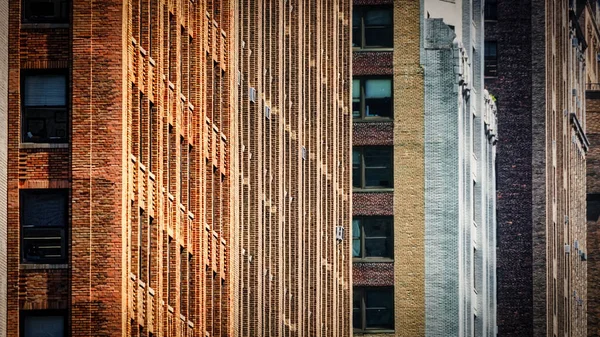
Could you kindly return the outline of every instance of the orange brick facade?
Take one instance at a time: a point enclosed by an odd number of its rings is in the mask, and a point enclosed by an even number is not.
[[[30,315],[65,315],[65,336],[340,336],[350,335],[351,268],[349,230],[352,201],[350,197],[350,40],[350,1],[191,1],[185,0],[69,1],[67,22],[33,23],[23,19],[25,0],[9,0],[9,53],[8,158],[14,158],[8,166],[8,336],[19,336],[27,328],[24,319]],[[22,194],[27,190],[68,190],[66,263],[23,263]],[[27,142],[24,81],[27,75],[49,70],[67,75],[68,142]],[[347,229],[342,238],[336,237],[337,227]]]

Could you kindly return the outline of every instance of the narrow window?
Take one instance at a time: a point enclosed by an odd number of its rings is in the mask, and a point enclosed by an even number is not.
[[[493,41],[485,41],[484,48],[484,64],[485,62],[484,71],[484,76],[493,77],[497,76],[497,42]]]
[[[392,171],[392,147],[388,146],[367,146],[363,147],[353,147],[353,184],[354,188],[362,189],[375,188],[393,188]]]
[[[149,171],[152,172],[153,170],[153,154],[154,142],[153,135],[155,131],[154,128],[154,113],[155,108],[153,103],[149,101],[148,120],[148,152],[149,150],[148,157],[148,161]]]
[[[140,164],[143,163],[144,144],[144,126],[143,128],[144,120],[144,95],[141,91],[140,93],[139,106],[139,129],[138,133],[139,137],[138,142],[138,150],[139,160]]]
[[[24,23],[68,23],[69,19],[70,6],[70,2],[66,0],[23,0],[23,16],[22,18]]]
[[[497,0],[486,0],[485,3],[484,8],[485,6],[484,13],[484,19],[487,21],[496,21],[497,19]]]
[[[355,6],[353,12],[353,19],[352,24],[353,38],[352,40],[354,48],[393,48],[393,17],[391,7],[363,6]]]
[[[145,247],[145,239],[147,238],[144,234],[145,230],[144,227],[145,217],[145,213],[143,209],[140,209],[139,213],[138,230],[138,278],[145,283],[146,279],[145,270],[147,266],[146,263],[145,252],[146,254]]]
[[[353,302],[353,324],[355,332],[366,332],[370,330],[384,330],[389,331],[394,330],[394,307],[393,309],[394,299],[393,288],[389,287],[354,287]]]
[[[391,259],[393,256],[393,243],[392,239],[393,217],[358,217],[353,219],[353,257],[360,259]]]
[[[22,137],[22,142],[45,143],[63,143],[68,141],[68,122],[67,99],[67,75],[58,73],[40,72],[25,74],[23,78],[22,89],[23,104]]]
[[[61,189],[42,189],[38,190],[20,190],[21,234],[21,261],[24,263],[63,263],[67,262],[67,243],[66,239],[67,235],[68,213],[68,191]]]
[[[393,104],[392,103],[392,78],[381,77],[383,78],[354,78],[352,90],[353,108],[353,119],[385,118],[388,119],[392,117]]]
[[[66,327],[66,318],[64,312],[51,310],[23,310],[20,312],[21,322],[21,335],[25,337],[36,337],[40,336],[55,337],[63,337],[67,336]]]

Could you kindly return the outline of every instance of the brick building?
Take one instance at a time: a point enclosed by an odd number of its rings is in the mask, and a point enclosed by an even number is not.
[[[587,336],[596,336],[600,334],[600,293],[598,289],[600,285],[600,266],[598,256],[600,252],[600,229],[599,225],[600,209],[600,148],[595,145],[600,143],[600,89],[599,62],[586,62],[586,133],[591,145],[586,157],[587,181],[587,249],[586,255],[587,263],[587,311]],[[599,56],[600,48],[600,32],[594,19],[598,17],[600,7],[594,2],[585,8],[581,22],[586,32],[586,42],[588,46],[586,50],[586,60],[592,60]]]
[[[350,240],[343,235],[344,224],[350,224],[350,42],[342,38],[350,33],[350,3],[346,1],[223,1],[145,0],[122,1],[10,0],[8,24],[8,90],[8,181],[8,336],[37,336],[42,331],[53,336],[216,336],[249,335],[348,336],[350,329]]]
[[[7,131],[7,104],[8,82],[8,3],[4,2],[0,4],[0,336],[6,336],[6,317],[7,261],[6,250],[7,246],[7,184]]]
[[[353,181],[354,291],[353,322],[355,335],[412,336],[495,336],[495,214],[494,171],[496,128],[495,104],[483,86],[483,20],[480,1],[451,3],[446,1],[358,1],[354,2],[353,35],[353,118]]]
[[[586,222],[585,216],[586,154],[589,145],[586,135],[586,120],[585,83],[597,72],[596,56],[598,49],[595,16],[595,2],[589,1],[551,2],[536,0],[530,2],[514,1],[487,1],[485,10],[486,20],[486,41],[485,60],[486,84],[497,96],[499,139],[497,157],[498,278],[497,301],[498,336],[587,336],[586,319],[587,293],[586,276],[587,265]]]

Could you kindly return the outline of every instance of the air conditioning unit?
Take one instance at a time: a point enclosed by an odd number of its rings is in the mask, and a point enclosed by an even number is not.
[[[305,147],[303,146],[301,150],[302,158],[304,160],[306,160],[307,151]]]
[[[579,245],[578,240],[575,240],[574,243],[573,247],[575,250],[579,249]]]
[[[587,257],[585,252],[581,252],[581,261],[587,261]]]
[[[252,87],[250,87],[249,90],[249,100],[254,103],[256,103],[257,96],[256,89]]]
[[[265,118],[270,119],[271,114],[271,110],[269,106],[265,105],[264,111],[265,117]]]
[[[565,254],[570,254],[571,249],[570,245],[566,244],[564,246],[564,250]]]
[[[597,61],[600,62],[600,53],[598,53],[597,56]]]
[[[572,89],[572,94],[573,96],[577,96],[577,89]]]
[[[335,231],[336,229],[336,239],[337,241],[341,241],[343,240],[344,232],[344,227],[342,226],[336,226]]]
[[[578,47],[579,42],[577,38],[575,37],[573,37],[572,40],[572,46],[574,47]]]

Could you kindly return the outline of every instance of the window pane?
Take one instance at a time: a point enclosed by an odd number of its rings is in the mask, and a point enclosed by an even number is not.
[[[355,288],[353,292],[353,327],[356,329],[362,329],[361,308],[361,300],[362,292],[358,289]]]
[[[64,316],[25,316],[24,321],[24,337],[38,337],[42,336],[47,337],[64,337]]]
[[[380,25],[392,25],[392,12],[388,9],[373,9],[365,12],[365,26]]]
[[[23,131],[23,142],[66,142],[68,134],[67,125],[67,110],[64,108],[26,108],[24,112]]]
[[[64,192],[49,191],[40,192],[36,191],[34,192],[24,192],[23,205],[22,204],[23,218],[22,217],[23,227],[64,227],[67,222],[66,213],[66,196]]]
[[[394,298],[392,289],[388,288],[376,289],[378,288],[371,288],[366,294],[366,322],[367,328],[393,329],[393,304]]]
[[[353,11],[352,28],[352,43],[353,47],[360,47],[361,35],[360,30],[361,20],[359,11],[355,10]]]
[[[391,26],[386,26],[382,27],[365,27],[365,47],[380,47],[389,48],[393,47],[393,31]]]
[[[354,118],[360,118],[361,114],[360,112],[361,106],[360,108],[361,103],[360,96],[360,80],[354,78],[352,87],[353,115]]]
[[[389,242],[388,238],[365,238],[365,256],[370,257],[391,257],[391,247],[389,246]]]
[[[25,106],[66,106],[66,79],[64,75],[32,75],[25,77],[24,96],[24,102]]]
[[[353,186],[356,187],[361,187],[361,172],[360,168],[361,162],[361,156],[359,151],[355,150],[353,150]]]
[[[383,308],[375,308],[371,309],[367,308],[366,313],[366,329],[393,329],[393,315],[392,310],[387,309]]]
[[[23,246],[22,248],[23,254],[22,258],[24,262],[42,262],[43,259],[46,262],[59,262],[65,258],[65,248],[63,244],[64,229],[54,228],[23,228]]]
[[[365,98],[387,98],[391,97],[391,79],[372,79],[366,80],[365,87]]]
[[[361,251],[360,246],[361,248],[360,239],[361,232],[360,227],[360,220],[353,220],[352,234],[353,236],[353,257],[360,257],[361,255]]]
[[[388,148],[369,148],[364,151],[365,173],[365,185],[373,187],[392,187],[391,160],[391,150]]]
[[[365,221],[365,233],[366,237],[386,237],[391,236],[391,228],[392,218],[372,218],[374,219],[369,219]]]
[[[365,81],[365,102],[366,116],[373,117],[391,117],[392,105],[391,95],[392,89],[391,79],[374,79]]]

